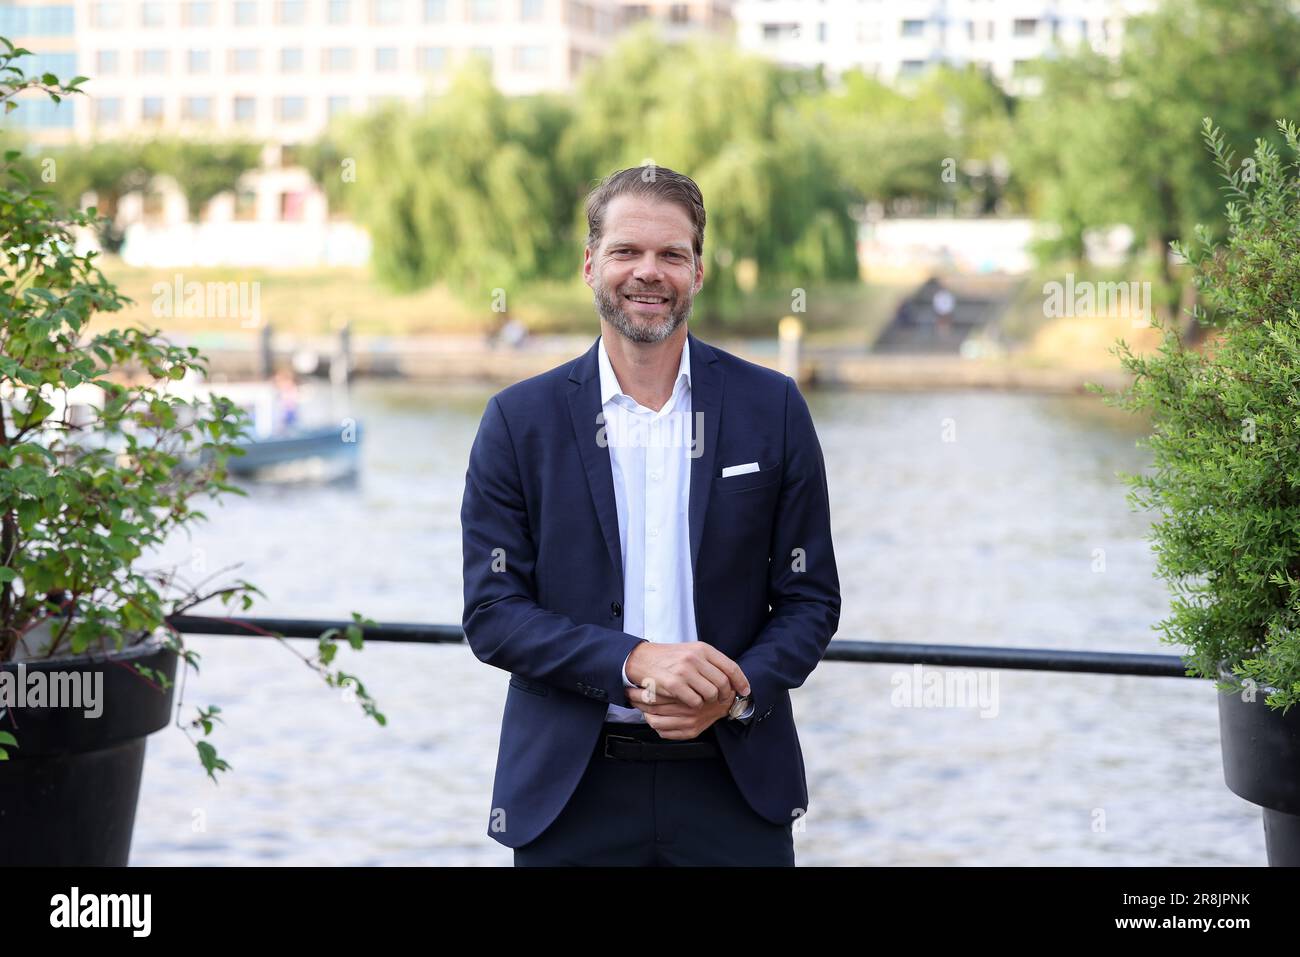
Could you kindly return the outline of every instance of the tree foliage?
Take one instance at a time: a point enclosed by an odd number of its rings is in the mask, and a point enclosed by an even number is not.
[[[1199,222],[1220,234],[1224,225],[1213,172],[1200,159],[1198,132],[1203,115],[1214,115],[1228,143],[1250,144],[1259,130],[1271,130],[1274,118],[1300,113],[1300,22],[1289,0],[1174,0],[1126,21],[1122,51],[1116,61],[1088,51],[1038,63],[1044,90],[1018,113],[1014,159],[1020,182],[1028,184],[1037,216],[1060,227],[1059,251],[1082,257],[1084,230],[1122,223],[1133,227],[1138,248],[1145,246],[1158,262],[1166,315],[1171,315],[1179,290],[1167,252],[1173,239],[1191,235]]]
[[[1186,349],[1174,327],[1165,325],[1161,350],[1150,357],[1135,356],[1121,340],[1116,351],[1134,379],[1130,388],[1107,398],[1111,403],[1152,414],[1153,472],[1127,476],[1132,504],[1159,512],[1152,533],[1158,571],[1174,592],[1171,615],[1160,624],[1166,641],[1189,647],[1189,673],[1217,679],[1220,659],[1261,688],[1272,688],[1268,704],[1286,708],[1300,700],[1300,423],[1300,132],[1289,122],[1276,125],[1294,159],[1288,166],[1268,139],[1257,138],[1253,155],[1254,181],[1246,181],[1222,130],[1205,118],[1202,133],[1226,186],[1226,239],[1220,242],[1206,225],[1196,227],[1194,244],[1174,246],[1192,266],[1195,283],[1207,306],[1194,309],[1197,321],[1215,332],[1205,350]]]

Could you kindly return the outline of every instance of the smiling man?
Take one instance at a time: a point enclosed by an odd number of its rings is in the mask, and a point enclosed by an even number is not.
[[[702,287],[705,214],[701,192],[691,179],[663,166],[618,170],[587,198],[588,235],[583,269],[600,321],[600,335],[583,356],[501,391],[489,400],[470,454],[462,510],[465,634],[477,658],[510,673],[487,834],[514,851],[515,865],[794,865],[793,825],[808,809],[807,783],[789,695],[816,667],[839,624],[840,602],[823,457],[805,401],[791,378],[703,343],[687,330],[694,298]]]

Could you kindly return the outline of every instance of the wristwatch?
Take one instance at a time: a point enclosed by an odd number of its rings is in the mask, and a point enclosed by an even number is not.
[[[728,714],[729,719],[738,719],[748,708],[753,694],[744,696],[737,696],[730,708]]]

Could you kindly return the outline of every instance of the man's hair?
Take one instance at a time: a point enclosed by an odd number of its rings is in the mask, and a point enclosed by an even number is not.
[[[685,210],[691,221],[693,231],[692,244],[697,262],[701,260],[705,225],[705,211],[701,191],[695,182],[689,177],[662,166],[646,165],[616,171],[608,176],[589,193],[586,200],[586,213],[589,229],[586,244],[593,251],[598,248],[603,235],[605,213],[609,203],[618,196],[631,195],[674,203]]]

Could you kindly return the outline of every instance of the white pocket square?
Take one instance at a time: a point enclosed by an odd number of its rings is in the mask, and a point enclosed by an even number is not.
[[[726,467],[722,471],[721,477],[726,477],[760,471],[757,461],[745,464]]]

